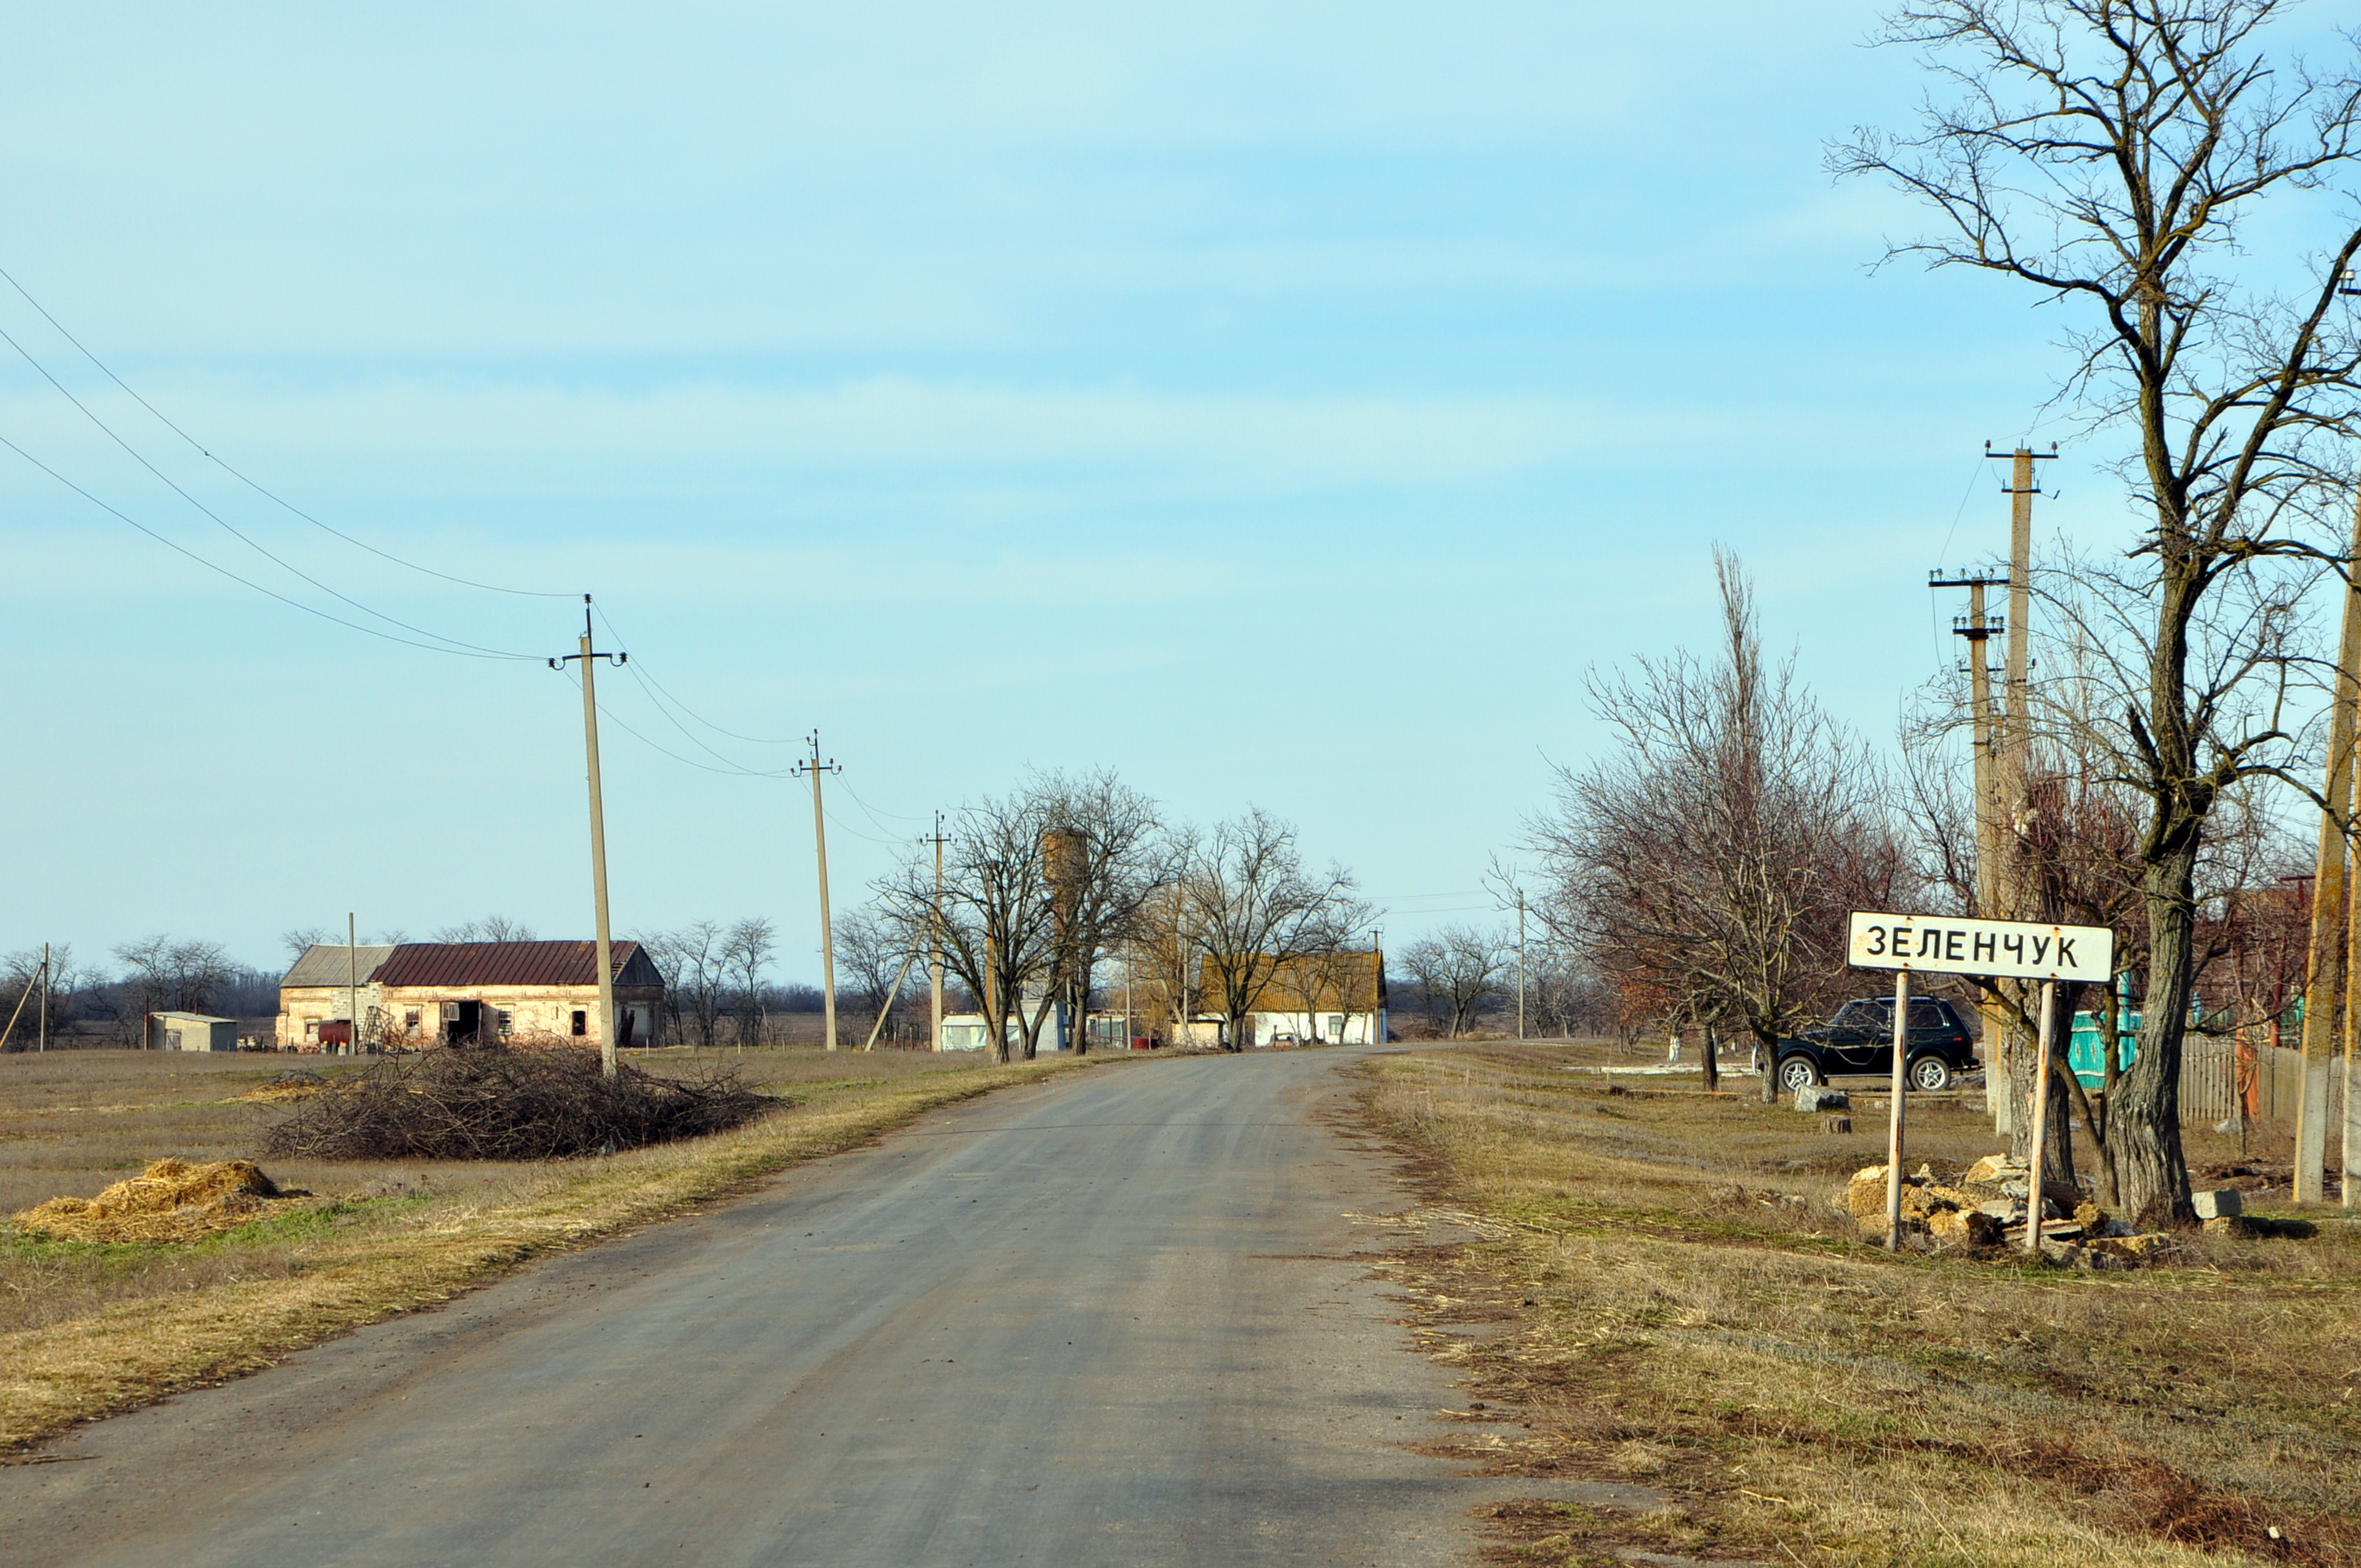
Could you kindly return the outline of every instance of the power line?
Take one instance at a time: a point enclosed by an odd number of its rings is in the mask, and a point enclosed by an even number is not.
[[[390,641],[453,656],[509,661],[533,656],[489,652],[468,652],[462,646],[418,641],[345,619],[273,590],[194,553],[109,504],[28,453],[4,434],[0,434],[0,445],[5,445],[37,468],[115,518],[203,566],[279,602],[333,623]]]
[[[359,611],[419,636],[429,637],[483,656],[530,660],[533,655],[486,648],[424,629],[379,612],[302,572],[223,519],[154,465],[67,389],[5,328],[0,328],[0,336],[97,428],[176,494],[234,537],[291,575]]]
[[[401,558],[336,529],[291,503],[213,453],[127,384],[66,328],[5,269],[0,269],[0,276],[38,313],[104,375],[207,460],[294,516],[354,546],[411,570],[453,583],[489,592],[530,598],[571,598],[571,593],[520,589],[484,583],[449,574]]]
[[[648,680],[654,683],[681,712],[714,732],[728,738],[750,743],[771,745],[802,745],[803,737],[777,739],[746,736],[726,729],[700,716],[651,675]],[[601,607],[594,607],[599,618],[620,642],[626,641]]]

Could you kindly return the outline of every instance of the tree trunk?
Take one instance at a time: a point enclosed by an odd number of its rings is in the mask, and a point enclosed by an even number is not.
[[[1780,1097],[1776,1078],[1777,1037],[1774,1032],[1757,1026],[1753,1030],[1761,1063],[1759,1095],[1762,1103],[1768,1105],[1775,1104]]]
[[[1718,1032],[1709,1026],[1703,1030],[1703,1054],[1702,1058],[1704,1081],[1707,1092],[1719,1092]]]
[[[2167,851],[2150,857],[2142,890],[2151,928],[2150,966],[2136,1058],[2118,1081],[2108,1105],[2109,1141],[2120,1204],[2134,1224],[2147,1226],[2194,1217],[2179,1120],[2179,1076],[2191,999],[2194,916],[2193,875],[2198,846],[2198,818],[2175,802],[2158,802],[2158,814],[2173,811],[2178,820],[2158,823],[2152,837],[2166,840]]]

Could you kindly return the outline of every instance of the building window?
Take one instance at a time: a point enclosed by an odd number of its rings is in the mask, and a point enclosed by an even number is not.
[[[411,1008],[404,1011],[404,1025],[405,1032],[413,1034],[418,1032],[422,1024],[422,1013],[420,1009]]]
[[[574,1010],[571,1014],[571,1035],[578,1037],[587,1036],[587,1012],[583,1010]]]
[[[316,1042],[319,1038],[321,1020],[309,1018],[305,1023],[305,1040]]]
[[[1342,1043],[1345,1034],[1346,1020],[1344,1014],[1329,1014],[1327,1021],[1326,1039],[1331,1043]]]
[[[500,1009],[496,1010],[498,1035],[503,1038],[510,1037],[513,1031],[513,1012],[508,1009]]]

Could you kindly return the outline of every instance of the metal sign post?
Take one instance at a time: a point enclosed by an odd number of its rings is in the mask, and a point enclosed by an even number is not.
[[[2038,1022],[2038,1068],[2032,1110],[2033,1128],[2028,1176],[2028,1219],[2024,1250],[2037,1253],[2039,1245],[2041,1210],[2044,1201],[2044,1165],[2049,1080],[2052,1069],[2052,1051],[2055,981],[2044,980],[2040,992],[2040,1016]]]
[[[2110,928],[1855,911],[1850,916],[1848,959],[1852,967],[1898,970],[1894,1007],[1888,1170],[1888,1247],[1900,1250],[1910,976],[1912,970],[2043,981],[2039,1073],[2033,1114],[2036,1120],[2028,1197],[2027,1247],[2037,1248],[2043,1200],[2040,1186],[2048,1080],[2052,1067],[2052,1004],[2057,980],[2104,983],[2112,982],[2114,935]]]
[[[1902,1235],[1902,1201],[1905,1112],[1905,1071],[1910,970],[1905,967],[1897,971],[1894,1003],[1887,1184],[1887,1245],[1890,1250],[1900,1251]]]

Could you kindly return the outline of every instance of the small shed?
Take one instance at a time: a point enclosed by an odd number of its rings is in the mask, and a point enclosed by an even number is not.
[[[237,1020],[170,1010],[147,1014],[147,1049],[161,1050],[234,1052],[237,1049]]]

